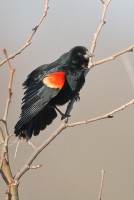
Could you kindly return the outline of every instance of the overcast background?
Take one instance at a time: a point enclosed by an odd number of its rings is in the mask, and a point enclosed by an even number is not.
[[[98,196],[101,172],[102,168],[106,170],[103,193],[103,200],[130,200],[134,199],[134,107],[132,106],[115,115],[114,119],[108,119],[97,122],[68,129],[63,132],[41,153],[35,161],[33,165],[43,164],[43,167],[37,170],[28,171],[21,179],[19,188],[20,200],[28,199],[62,200],[96,200]],[[83,45],[90,49],[93,36],[99,23],[102,10],[102,6],[99,0],[50,0],[48,14],[46,18],[39,28],[32,41],[32,43],[26,50],[11,61],[12,64],[16,69],[13,86],[13,93],[12,102],[8,118],[8,126],[11,133],[14,131],[14,126],[20,115],[21,101],[23,94],[22,83],[30,72],[41,64],[49,63],[57,59],[60,55],[76,45]],[[92,69],[86,78],[86,83],[80,94],[81,98],[80,102],[76,103],[71,114],[70,122],[88,119],[108,112],[134,98],[134,53],[129,53],[124,56],[120,57],[113,61],[96,67]],[[2,48],[6,48],[9,54],[13,53],[21,47],[25,42],[31,31],[42,14],[44,7],[44,1],[22,0],[24,1],[12,0],[0,0],[0,60],[4,59]],[[107,13],[106,19],[106,23],[99,37],[95,54],[94,61],[106,57],[127,47],[134,43],[134,0],[112,0]],[[32,147],[24,141],[19,147],[16,159],[13,158],[15,150],[16,144],[9,146],[11,166],[14,174],[20,169],[33,151]],[[7,93],[9,70],[5,63],[0,69],[0,116],[3,116]],[[60,115],[57,120],[37,137],[33,137],[32,141],[37,145],[41,144],[60,124]],[[0,179],[0,199],[5,199],[6,184]],[[17,140],[14,136],[11,141]],[[65,111],[65,106],[60,109]]]

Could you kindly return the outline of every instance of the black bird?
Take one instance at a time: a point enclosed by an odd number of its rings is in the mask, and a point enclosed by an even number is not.
[[[23,138],[30,139],[34,135],[38,135],[40,131],[45,129],[47,125],[51,124],[53,120],[57,117],[57,110],[56,105],[62,105],[66,103],[75,97],[79,92],[85,82],[85,76],[84,74],[88,66],[88,62],[91,55],[88,51],[88,49],[82,46],[76,46],[66,53],[62,55],[59,59],[54,62],[50,64],[45,64],[37,68],[29,74],[23,85],[25,89],[24,96],[22,100],[22,104],[20,118],[15,127],[15,132],[14,130],[15,135]]]

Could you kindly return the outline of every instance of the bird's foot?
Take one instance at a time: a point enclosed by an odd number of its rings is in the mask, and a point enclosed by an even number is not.
[[[76,101],[80,101],[80,96],[78,92],[75,97],[75,101],[78,102]]]
[[[62,120],[71,116],[72,115],[63,114],[62,112],[62,115],[61,120]]]

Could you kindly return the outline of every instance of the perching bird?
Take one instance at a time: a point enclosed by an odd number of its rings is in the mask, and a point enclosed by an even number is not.
[[[15,127],[15,132],[14,130],[15,135],[24,138],[28,140],[34,135],[38,135],[40,131],[45,129],[47,125],[51,124],[53,120],[57,117],[57,111],[61,112],[57,109],[56,105],[62,105],[66,103],[75,97],[79,92],[85,82],[85,76],[84,74],[88,66],[88,62],[91,55],[88,51],[88,49],[82,46],[76,46],[66,53],[62,55],[59,59],[54,62],[50,64],[45,64],[37,68],[29,74],[23,85],[25,89],[24,96],[22,100],[22,104],[20,118]]]

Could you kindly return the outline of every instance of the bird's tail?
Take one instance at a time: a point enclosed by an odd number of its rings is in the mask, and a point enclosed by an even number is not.
[[[21,119],[19,120],[15,126],[15,132],[14,130],[15,135],[19,137],[20,138],[26,138],[28,141],[32,136],[33,135],[38,135],[40,131],[45,129],[47,125],[51,124],[53,120],[57,117],[57,114],[54,108],[53,107],[45,106],[45,107],[37,116],[32,119],[26,124],[25,124],[21,127],[18,126],[18,124],[20,124]]]

